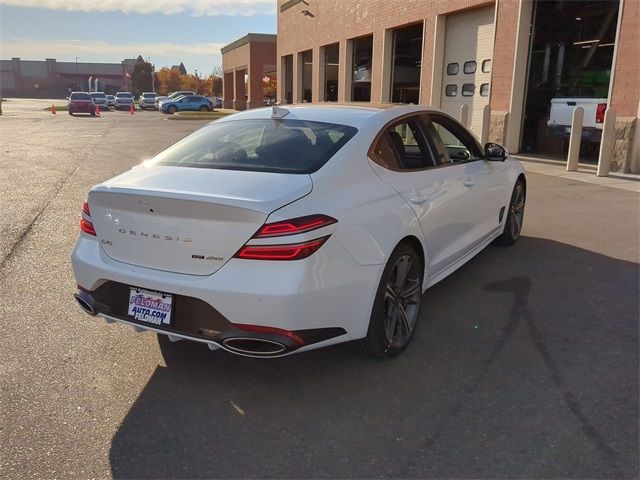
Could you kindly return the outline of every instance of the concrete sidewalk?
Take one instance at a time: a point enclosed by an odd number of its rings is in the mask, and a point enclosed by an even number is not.
[[[542,160],[535,158],[517,155],[512,156],[521,162],[527,172],[535,173],[569,179],[597,185],[640,193],[640,174],[626,174],[614,172],[607,177],[598,177],[596,174],[596,165],[591,165],[579,164],[577,172],[570,172],[566,171],[566,162],[551,160]]]

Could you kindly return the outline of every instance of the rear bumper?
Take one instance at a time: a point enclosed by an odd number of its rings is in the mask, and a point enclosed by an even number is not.
[[[102,250],[95,238],[81,234],[73,251],[72,262],[77,283],[89,292],[96,304],[95,313],[109,319],[125,322],[140,328],[218,346],[234,353],[243,354],[227,344],[229,338],[246,337],[264,339],[284,345],[284,350],[273,354],[248,356],[281,356],[364,337],[367,331],[373,300],[383,265],[363,266],[356,264],[336,239],[330,238],[320,250],[305,260],[289,262],[275,262],[232,259],[212,276],[183,275],[133,266],[112,260]],[[175,322],[168,328],[137,322],[126,315],[129,285],[174,294],[176,298]],[[236,328],[237,324],[268,327],[293,332],[304,340],[303,344],[292,343],[280,335],[250,332]]]
[[[590,142],[600,142],[601,137],[602,133],[602,129],[595,127],[583,127],[581,136],[582,140]],[[566,125],[548,125],[548,129],[549,135],[564,138],[569,138],[571,131],[571,127]]]

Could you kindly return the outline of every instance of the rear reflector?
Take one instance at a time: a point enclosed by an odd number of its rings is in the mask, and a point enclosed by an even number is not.
[[[338,221],[331,217],[325,215],[317,214],[281,221],[264,224],[252,238],[267,238],[277,236],[284,236],[304,233],[330,225]]]
[[[330,236],[326,236],[317,239],[301,243],[273,245],[246,245],[241,248],[235,256],[237,258],[259,260],[298,260],[306,258],[310,256],[322,246]]]
[[[605,113],[607,106],[607,104],[603,103],[601,103],[597,105],[596,116],[596,123],[603,123],[604,121]]]
[[[295,343],[300,346],[305,344],[304,340],[293,332],[283,329],[272,327],[256,325],[238,324],[234,324],[235,327],[242,330],[258,333],[262,333],[273,334],[284,336],[290,339]]]

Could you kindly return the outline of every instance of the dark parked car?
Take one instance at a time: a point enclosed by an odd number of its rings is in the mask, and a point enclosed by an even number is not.
[[[90,94],[86,92],[72,92],[69,97],[68,108],[68,113],[72,116],[77,113],[87,113],[95,116],[96,112],[96,108],[92,98]]]

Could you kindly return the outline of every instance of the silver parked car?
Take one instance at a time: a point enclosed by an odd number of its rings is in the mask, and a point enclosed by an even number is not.
[[[90,95],[93,102],[96,106],[103,110],[108,110],[109,105],[108,104],[106,96],[104,92],[91,92]]]
[[[139,98],[139,101],[138,105],[141,110],[150,109],[154,110],[157,109],[156,100],[158,96],[155,92],[143,92]]]
[[[129,92],[117,92],[115,98],[115,104],[114,106],[116,110],[123,109],[129,109],[133,106],[135,110],[135,108],[133,95]]]

